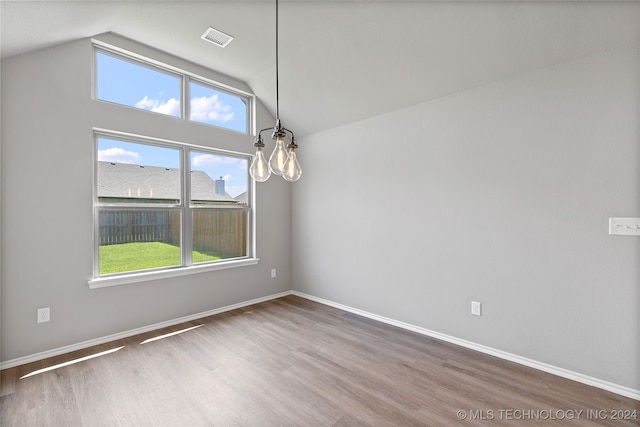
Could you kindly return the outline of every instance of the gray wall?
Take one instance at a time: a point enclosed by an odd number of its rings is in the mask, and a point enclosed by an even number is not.
[[[298,291],[637,390],[640,386],[640,238],[608,235],[608,217],[640,215],[640,55],[638,46],[631,46],[551,67],[303,138],[298,145],[305,173],[293,190],[293,287]],[[483,303],[483,316],[470,315],[470,300]]]
[[[93,243],[92,204],[93,126],[243,152],[253,152],[253,137],[208,126],[91,100],[92,50],[90,39],[81,41],[6,59],[2,63],[2,253],[1,361],[5,361],[142,327],[285,291],[290,290],[290,185],[282,180],[273,180],[259,185],[257,197],[258,223],[258,265],[197,274],[176,278],[91,290],[86,283],[92,274]],[[128,41],[110,35],[105,38],[137,52],[248,91],[243,84]],[[51,322],[36,324],[36,309],[51,306]],[[258,126],[269,127],[274,120],[263,107],[258,107]],[[270,279],[270,268],[278,268],[278,278]]]

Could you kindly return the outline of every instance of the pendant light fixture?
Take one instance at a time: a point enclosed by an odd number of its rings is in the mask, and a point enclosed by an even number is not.
[[[256,148],[256,153],[249,170],[251,177],[259,182],[264,182],[273,174],[282,176],[286,180],[292,182],[296,181],[300,178],[302,171],[295,152],[298,147],[295,141],[294,133],[290,130],[282,126],[279,113],[279,81],[278,48],[278,0],[276,0],[275,39],[276,93],[276,122],[274,128],[266,128],[259,131],[254,144]],[[275,148],[268,162],[267,162],[263,152],[265,145],[261,136],[262,132],[273,129],[272,138],[276,144]],[[285,146],[285,141],[289,135],[289,143]]]

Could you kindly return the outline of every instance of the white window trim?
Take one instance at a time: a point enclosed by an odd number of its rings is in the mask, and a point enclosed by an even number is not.
[[[249,179],[247,188],[251,202],[249,209],[247,252],[248,256],[212,262],[185,266],[180,266],[149,270],[139,270],[128,273],[100,276],[94,272],[94,276],[86,282],[90,289],[94,289],[149,281],[182,276],[225,269],[241,267],[258,264],[260,259],[255,256],[257,247],[256,240],[256,229],[255,180]],[[99,128],[93,128],[94,139],[101,137],[122,139],[175,147],[183,147],[194,150],[214,151],[221,154],[226,154],[236,157],[247,157],[246,153],[237,152],[164,139]],[[93,200],[94,206],[93,210],[94,214],[93,222],[94,226],[93,240],[94,254],[93,260],[95,269],[99,262],[97,235],[98,214],[97,191],[96,184],[97,180],[95,166],[98,153],[93,154],[94,169]],[[190,194],[184,191],[187,184],[182,177],[183,199]],[[189,160],[183,154],[183,167]],[[190,196],[187,200],[182,200],[182,204],[189,204]],[[183,246],[185,235],[181,237]],[[94,151],[98,145],[94,143]]]
[[[162,279],[177,277],[194,274],[213,271],[259,264],[259,258],[250,257],[250,258],[235,259],[227,261],[220,261],[215,263],[194,265],[187,267],[177,267],[164,270],[148,271],[143,271],[115,276],[106,276],[94,278],[88,281],[89,289],[97,289],[107,287],[130,284]]]

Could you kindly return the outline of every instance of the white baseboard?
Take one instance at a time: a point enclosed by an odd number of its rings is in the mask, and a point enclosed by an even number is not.
[[[378,321],[408,330],[490,355],[555,375],[612,392],[636,400],[640,400],[640,391],[575,372],[493,348],[437,332],[424,328],[378,315],[321,298],[295,291],[291,294],[313,301],[349,312]]]
[[[58,348],[26,356],[6,361],[0,362],[0,370],[14,367],[44,359],[102,344],[167,327],[240,308],[266,301],[286,296],[291,295],[292,291],[284,292],[250,300],[235,304],[163,322],[114,334]]]

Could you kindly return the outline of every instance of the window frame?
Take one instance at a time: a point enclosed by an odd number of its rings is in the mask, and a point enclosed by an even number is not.
[[[122,49],[99,40],[93,39],[92,44],[93,69],[92,74],[93,81],[92,86],[92,99],[96,101],[147,112],[199,124],[242,134],[255,135],[255,107],[256,103],[254,94],[232,87],[195,73]],[[98,52],[153,70],[181,78],[180,91],[180,116],[178,117],[98,98]],[[190,119],[191,111],[190,82],[210,87],[216,91],[237,97],[245,102],[246,121],[245,125],[246,131],[240,131],[227,127]]]
[[[251,179],[247,170],[247,204],[239,207],[215,205],[205,206],[192,203],[190,177],[192,151],[228,157],[243,159],[250,163],[252,156],[249,154],[157,138],[98,128],[93,128],[93,137],[93,276],[88,282],[90,289],[140,282],[204,272],[257,264],[255,229],[256,222],[255,207],[255,181]],[[181,191],[179,204],[151,203],[130,203],[100,202],[98,196],[98,142],[100,138],[107,138],[121,141],[176,149],[180,151],[180,185]],[[180,265],[101,275],[99,271],[100,265],[100,211],[165,211],[180,211]],[[246,212],[246,252],[244,256],[194,264],[192,260],[193,242],[193,212],[199,210],[232,210]]]

